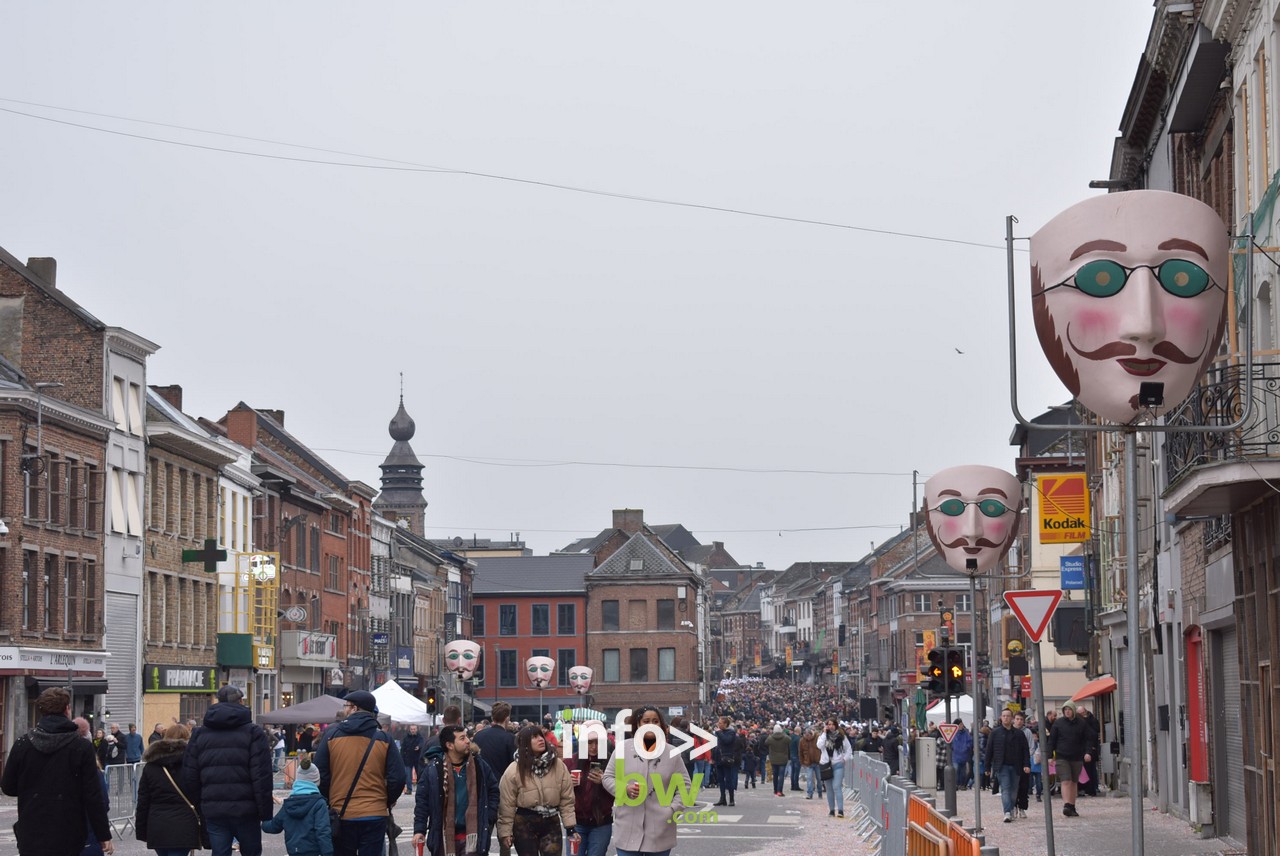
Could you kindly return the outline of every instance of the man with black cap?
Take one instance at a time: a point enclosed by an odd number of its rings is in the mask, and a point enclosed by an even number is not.
[[[213,856],[230,856],[233,839],[239,843],[241,856],[259,856],[262,852],[261,821],[270,820],[273,815],[271,745],[263,729],[252,721],[252,711],[242,703],[243,692],[235,686],[225,685],[218,690],[215,702],[204,716],[203,725],[192,732],[184,754],[182,768],[182,789],[187,799],[199,807],[208,830]]]
[[[390,810],[406,787],[405,770],[401,756],[393,740],[377,725],[375,697],[367,690],[347,693],[343,709],[347,718],[324,731],[315,752],[315,762],[320,772],[320,790],[340,819],[335,839],[335,856],[384,856]]]

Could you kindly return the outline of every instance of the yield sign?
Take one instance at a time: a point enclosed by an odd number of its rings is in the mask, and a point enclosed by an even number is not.
[[[1033,642],[1040,642],[1051,618],[1063,596],[1062,589],[1046,590],[1032,590],[1006,591],[1003,596],[1007,604]]]
[[[939,733],[941,733],[945,742],[949,744],[951,743],[953,738],[959,729],[958,725],[950,723],[943,723],[938,726]]]

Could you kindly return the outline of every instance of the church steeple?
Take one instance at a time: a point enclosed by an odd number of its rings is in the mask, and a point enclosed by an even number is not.
[[[409,443],[416,431],[415,423],[405,409],[403,394],[403,376],[401,376],[402,386],[398,410],[389,424],[388,431],[394,442],[391,451],[381,465],[381,492],[372,505],[378,513],[397,521],[405,521],[410,531],[425,538],[425,511],[428,504],[424,497],[422,472],[424,468]]]

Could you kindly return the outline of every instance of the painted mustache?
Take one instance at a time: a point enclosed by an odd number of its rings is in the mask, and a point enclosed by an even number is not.
[[[991,548],[998,548],[1002,545],[981,537],[972,542],[966,538],[959,538],[952,542],[943,542],[943,546],[950,549],[970,547]]]
[[[1087,359],[1098,361],[1124,357],[1136,356],[1138,352],[1136,346],[1123,342],[1112,342],[1092,351],[1086,351],[1078,348],[1070,338],[1070,331],[1068,326],[1067,337],[1073,350],[1081,356]],[[1170,341],[1162,341],[1153,347],[1152,351],[1154,355],[1176,363],[1187,365],[1198,363],[1203,355],[1203,351],[1197,355],[1187,354]]]

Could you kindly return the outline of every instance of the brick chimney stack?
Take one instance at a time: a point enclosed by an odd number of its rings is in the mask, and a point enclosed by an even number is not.
[[[150,389],[178,410],[182,410],[183,398],[183,390],[181,386],[176,384],[166,386],[150,385]]]
[[[613,526],[629,535],[638,534],[644,526],[643,511],[638,509],[614,509],[613,514]]]
[[[56,283],[57,263],[55,258],[49,257],[33,257],[28,259],[27,264],[27,268],[51,286],[56,287]]]

